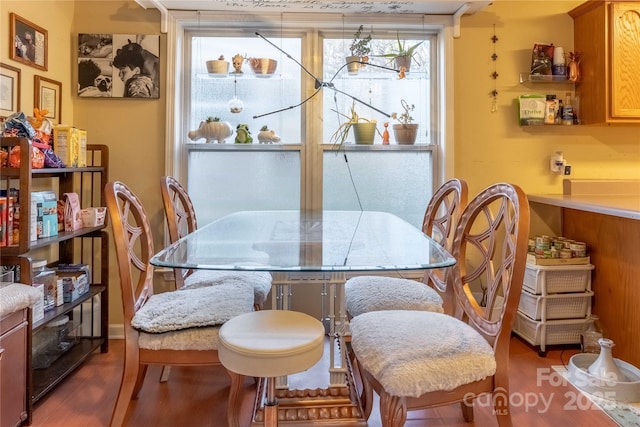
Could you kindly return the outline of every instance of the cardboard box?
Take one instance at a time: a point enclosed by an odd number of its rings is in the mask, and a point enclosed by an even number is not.
[[[37,322],[44,318],[44,297],[45,293],[43,283],[38,285],[33,285],[33,287],[41,291],[41,295],[38,301],[33,305],[32,310],[32,324],[31,322],[32,327]]]
[[[519,109],[519,123],[521,126],[540,125],[544,125],[545,112],[546,106],[546,97],[543,95],[532,94],[534,95],[523,95],[518,97]]]
[[[105,222],[106,212],[106,207],[94,207],[90,208],[81,209],[82,227],[94,227],[103,226]]]
[[[19,194],[19,190],[15,188],[9,188],[8,190],[4,189],[0,190],[0,200],[5,197],[7,201],[6,224],[6,235],[7,233],[6,242],[6,246],[17,246],[19,243],[19,223],[20,217]]]
[[[43,191],[39,192],[31,192],[32,208],[33,204],[35,200],[36,222],[36,227],[37,238],[43,238],[55,236],[58,234],[57,203],[57,195],[52,191]]]
[[[78,129],[78,138],[77,161],[77,167],[87,167],[87,131],[82,129]]]
[[[584,265],[590,263],[590,256],[583,257],[565,258],[547,258],[539,257],[531,253],[527,253],[527,263],[535,265],[549,266],[562,265]]]
[[[80,137],[79,130],[71,126],[63,125],[56,125],[53,130],[53,143],[54,151],[62,161],[66,167],[78,167],[78,160],[80,143],[79,139]]]
[[[84,273],[59,273],[58,273],[61,277],[63,288],[63,299],[64,303],[73,302],[89,291],[89,284],[87,275]]]
[[[65,200],[64,217],[64,230],[68,232],[79,230],[83,227],[83,221],[81,217],[81,208],[79,198],[77,193],[64,193]]]
[[[63,292],[63,300],[65,303],[74,301],[89,291],[90,283],[90,276],[89,267],[85,264],[58,264],[56,271],[59,280],[62,280]]]

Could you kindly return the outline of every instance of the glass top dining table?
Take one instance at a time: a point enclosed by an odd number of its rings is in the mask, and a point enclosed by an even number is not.
[[[153,265],[172,268],[221,270],[264,271],[270,272],[273,278],[272,309],[290,309],[291,287],[310,282],[322,282],[323,311],[322,316],[328,331],[329,386],[312,391],[307,384],[297,390],[295,402],[280,405],[282,409],[299,415],[302,407],[312,408],[319,405],[338,414],[352,414],[338,417],[323,426],[342,427],[346,424],[356,426],[367,426],[359,400],[355,398],[346,352],[345,339],[350,333],[344,302],[345,281],[348,275],[379,272],[384,274],[449,267],[455,264],[455,259],[439,244],[413,225],[390,213],[369,211],[326,211],[315,213],[300,211],[244,211],[226,215],[198,229],[162,250],[150,260]],[[287,377],[278,377],[275,384],[278,389],[291,390]],[[308,413],[297,420],[302,424],[313,417]],[[259,404],[254,409],[254,417],[261,409]]]
[[[243,211],[230,214],[205,225],[162,250],[152,258],[151,263],[157,266],[176,268],[226,270],[247,270],[277,272],[363,272],[417,270],[447,267],[455,264],[455,259],[440,245],[414,226],[391,213],[368,211],[326,211],[314,213],[299,211]]]

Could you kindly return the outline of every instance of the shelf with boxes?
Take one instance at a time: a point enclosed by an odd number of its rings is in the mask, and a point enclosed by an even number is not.
[[[591,289],[591,275],[594,268],[593,264],[551,265],[537,265],[528,261],[526,267],[522,293],[514,325],[513,331],[532,345],[539,348],[538,352],[542,356],[546,355],[546,345],[573,344],[579,344],[581,335],[587,325],[587,319],[591,314],[592,298],[594,294]]]
[[[108,146],[86,144],[86,167],[33,168],[34,151],[31,142],[27,138],[3,137],[0,141],[0,150],[14,153],[19,146],[19,164],[2,164],[0,171],[0,187],[9,208],[4,216],[3,231],[13,227],[12,234],[6,233],[0,255],[3,269],[11,269],[20,274],[15,281],[37,285],[45,280],[36,279],[43,269],[55,272],[53,280],[49,278],[45,305],[45,285],[41,283],[43,292],[42,305],[33,309],[30,333],[37,346],[29,349],[28,358],[29,375],[26,379],[30,396],[28,412],[30,422],[32,406],[96,350],[108,352],[108,234],[105,230],[104,213],[105,202],[103,189],[108,179]],[[54,204],[45,206],[44,196],[39,207],[38,200],[32,198],[34,187],[50,187]],[[73,224],[58,223],[67,209],[74,219]],[[43,251],[55,257],[39,264],[35,259],[42,258]],[[47,227],[43,226],[45,212],[52,220]],[[56,341],[49,337],[55,331]],[[42,277],[53,276],[53,273],[45,273]]]

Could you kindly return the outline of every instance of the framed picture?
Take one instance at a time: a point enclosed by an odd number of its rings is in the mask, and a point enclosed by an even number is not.
[[[78,96],[94,98],[126,98],[159,99],[159,80],[160,54],[159,35],[127,34],[79,34],[77,51],[78,55]]]
[[[62,87],[62,83],[37,75],[34,78],[34,107],[43,110],[47,110],[45,116],[55,124],[61,124],[61,114],[62,102],[61,97]]]
[[[20,111],[20,89],[21,69],[2,63],[0,63],[0,117],[7,117]]]
[[[10,17],[10,45],[9,58],[44,71],[48,71],[48,31],[25,19],[11,12]]]

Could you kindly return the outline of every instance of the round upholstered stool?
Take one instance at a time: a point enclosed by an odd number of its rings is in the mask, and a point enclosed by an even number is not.
[[[266,400],[264,408],[264,426],[278,426],[278,408],[275,396],[275,377],[303,372],[318,362],[323,354],[325,333],[323,325],[319,320],[303,313],[284,310],[263,310],[235,316],[220,327],[219,333],[218,354],[222,365],[230,371],[246,376],[267,378]]]

